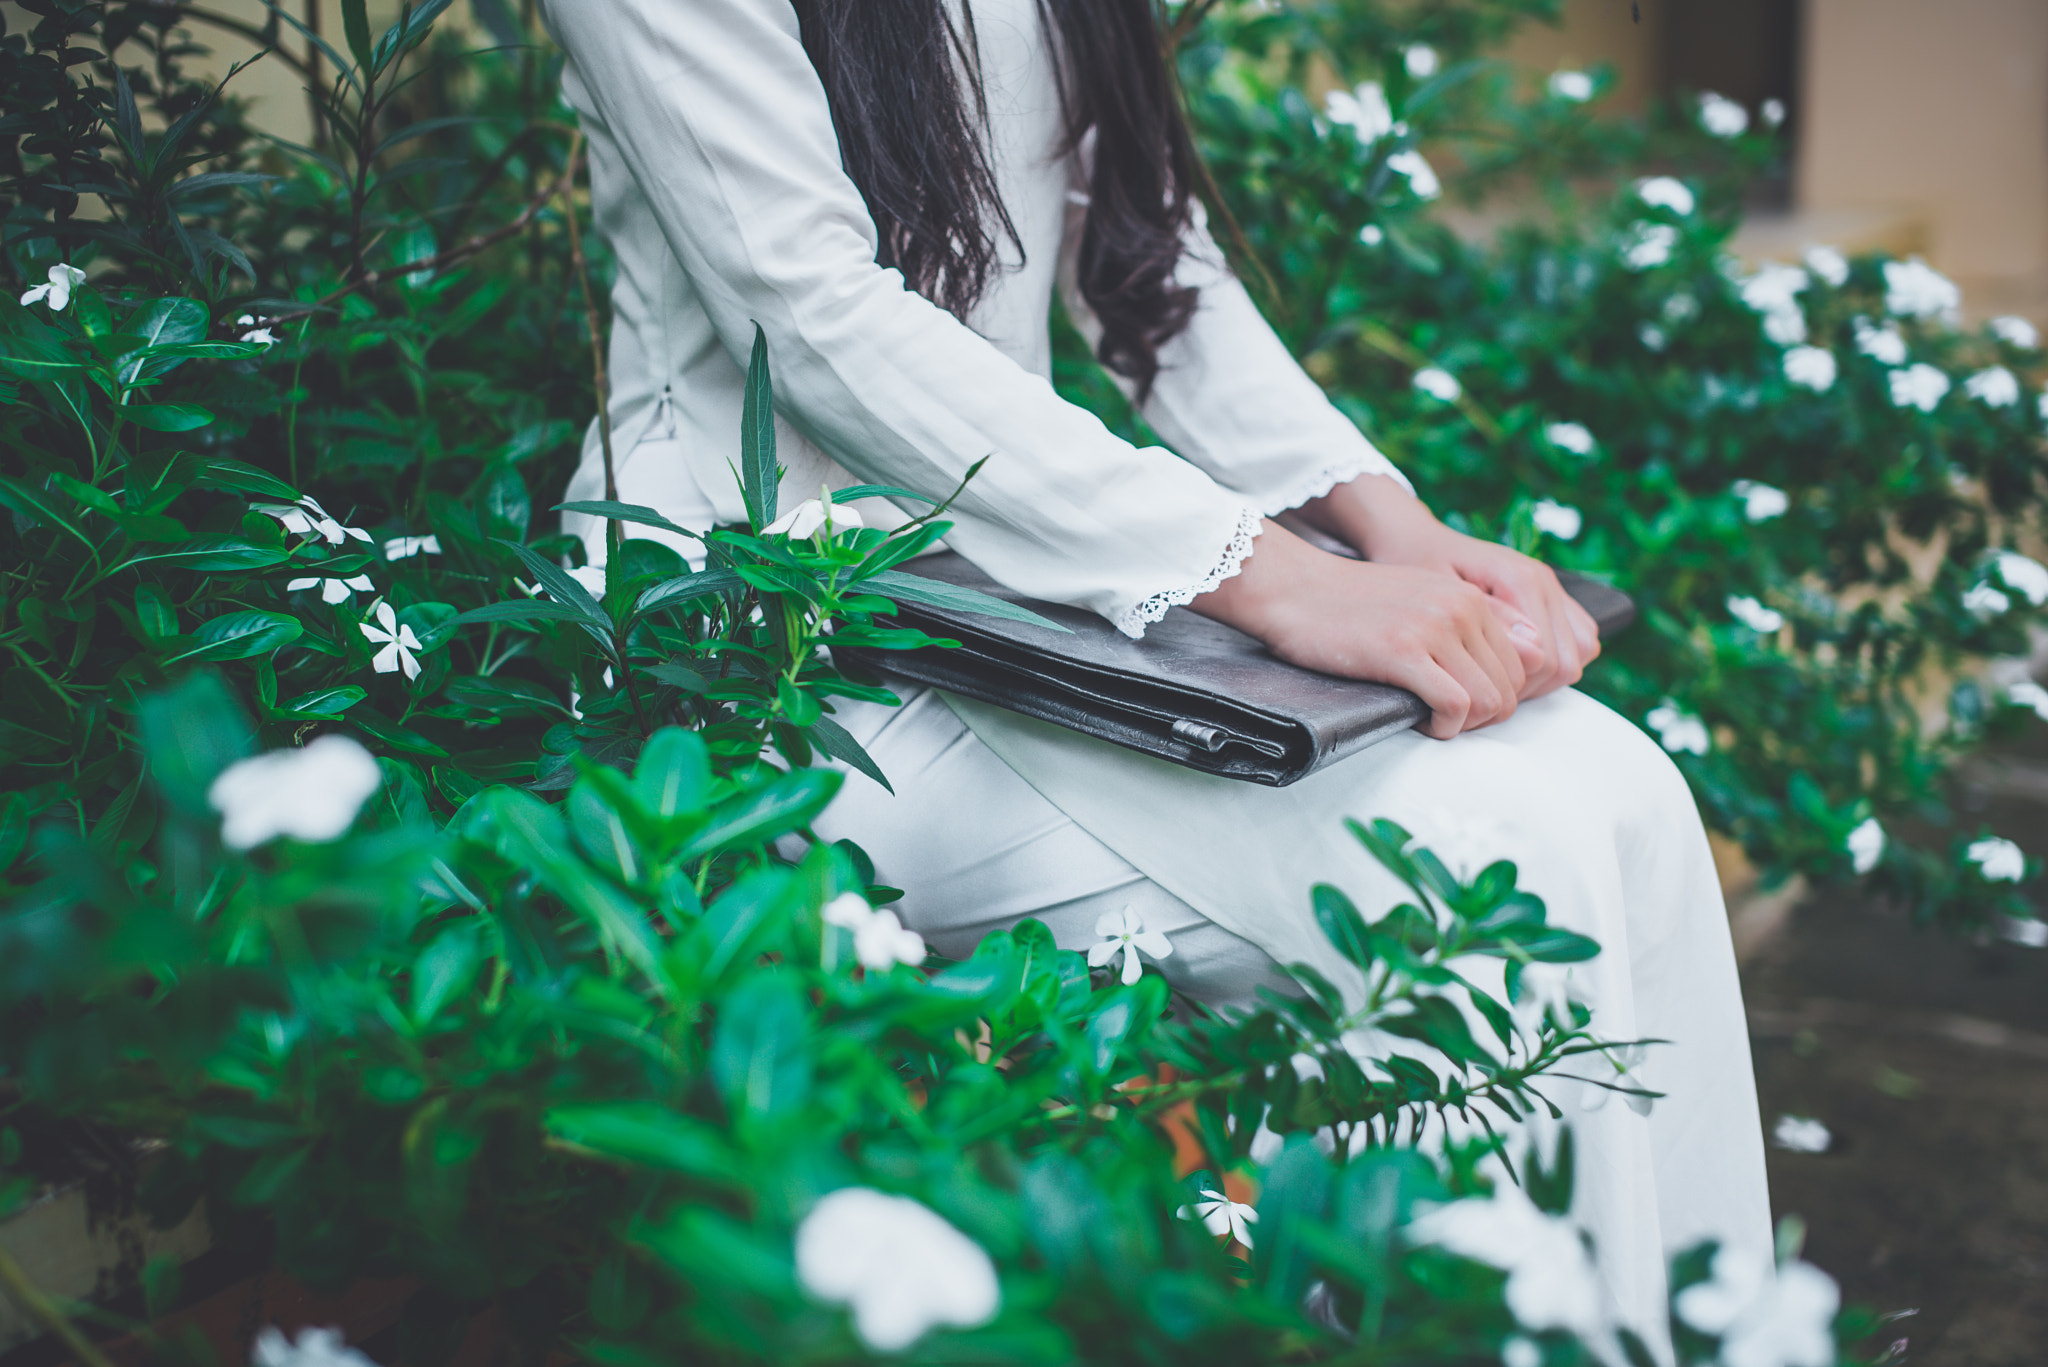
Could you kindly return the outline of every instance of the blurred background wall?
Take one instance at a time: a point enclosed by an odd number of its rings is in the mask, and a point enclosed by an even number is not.
[[[1619,77],[1615,102],[1633,111],[1680,92],[1714,90],[1745,105],[1754,117],[1767,98],[1784,102],[1791,155],[1788,176],[1764,189],[1736,246],[1746,256],[1791,259],[1810,242],[1920,254],[1960,283],[1971,316],[2018,312],[2048,323],[2048,0],[1634,0],[1566,0],[1562,27],[1529,26],[1503,55],[1543,70],[1610,62]]]

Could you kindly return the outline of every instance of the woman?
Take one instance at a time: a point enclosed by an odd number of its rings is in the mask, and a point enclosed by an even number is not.
[[[1097,920],[1126,909],[1173,946],[1158,966],[1184,990],[1223,1003],[1287,982],[1277,965],[1305,961],[1342,981],[1347,970],[1312,924],[1306,889],[1322,879],[1389,907],[1396,889],[1342,831],[1343,817],[1391,816],[1468,868],[1510,857],[1559,918],[1605,946],[1573,979],[1608,1038],[1665,1038],[1637,1076],[1667,1097],[1646,1116],[1580,1096],[1578,1212],[1597,1237],[1616,1316],[1661,1339],[1665,1252],[1711,1235],[1767,1256],[1769,1236],[1759,1131],[1737,982],[1714,870],[1689,792],[1664,755],[1630,724],[1568,688],[1598,648],[1591,624],[1539,563],[1446,529],[1295,364],[1223,264],[1190,196],[1193,158],[1146,0],[690,0],[549,0],[548,22],[570,57],[564,85],[588,132],[596,218],[619,259],[610,373],[620,495],[696,527],[744,518],[727,460],[737,437],[745,359],[758,321],[771,347],[789,495],[866,480],[943,493],[978,459],[995,454],[953,510],[952,547],[1016,590],[1093,609],[1135,637],[1176,603],[1232,624],[1297,664],[1411,688],[1434,709],[1430,724],[1278,791],[1215,779],[963,700],[912,690],[901,708],[847,707],[839,715],[895,782],[899,797],[856,775],[818,830],[858,841],[906,896],[904,918],[947,954],[965,954],[985,930],[1037,915],[1071,948],[1098,942]],[[1054,290],[1177,453],[1128,445],[1052,391],[1047,318]],[[1271,520],[1286,511],[1363,552],[1363,562],[1323,551]],[[604,477],[594,432],[569,497],[599,497]],[[601,529],[572,523],[601,555]],[[870,526],[906,515],[873,505]]]

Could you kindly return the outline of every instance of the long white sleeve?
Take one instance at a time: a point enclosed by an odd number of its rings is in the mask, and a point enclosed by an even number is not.
[[[1258,527],[1245,502],[1169,451],[1131,447],[956,319],[906,288],[899,273],[875,265],[876,231],[856,188],[843,172],[826,96],[803,49],[790,0],[549,0],[545,16],[571,61],[564,87],[587,121],[596,167],[602,151],[622,162],[726,352],[743,364],[757,321],[766,332],[781,413],[856,476],[937,495],[950,491],[976,459],[995,454],[954,509],[951,544],[1002,582],[1039,597],[1086,606],[1130,631],[1236,568]]]
[[[1268,516],[1293,508],[1363,474],[1383,474],[1409,486],[1401,472],[1343,415],[1298,364],[1258,310],[1211,237],[1199,204],[1174,279],[1199,290],[1199,305],[1188,327],[1160,349],[1160,371],[1141,414],[1181,455]],[[1092,347],[1099,342],[1102,327],[1077,289],[1072,262],[1082,223],[1079,205],[1071,218],[1061,277],[1062,296],[1071,317]]]

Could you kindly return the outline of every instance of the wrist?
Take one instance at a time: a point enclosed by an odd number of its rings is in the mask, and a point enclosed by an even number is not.
[[[1370,560],[1407,559],[1416,551],[1418,544],[1446,530],[1427,506],[1402,484],[1386,475],[1363,475],[1331,490],[1329,494],[1302,506],[1301,513],[1316,528],[1341,539]]]

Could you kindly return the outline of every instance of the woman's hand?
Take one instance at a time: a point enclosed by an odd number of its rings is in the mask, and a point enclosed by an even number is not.
[[[1464,577],[1423,568],[1349,560],[1314,547],[1270,521],[1239,574],[1189,605],[1195,610],[1258,637],[1282,659],[1326,673],[1393,684],[1417,694],[1433,711],[1425,732],[1441,740],[1508,717],[1527,688],[1525,663],[1494,600]]]
[[[1565,593],[1551,568],[1507,547],[1466,536],[1440,523],[1419,500],[1390,478],[1367,475],[1339,487],[1300,510],[1311,525],[1350,544],[1375,563],[1410,566],[1457,577],[1487,594],[1515,643],[1524,666],[1525,680],[1520,696],[1524,701],[1575,683],[1600,650],[1597,629],[1589,614]]]

